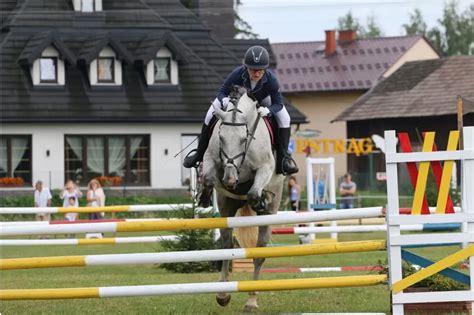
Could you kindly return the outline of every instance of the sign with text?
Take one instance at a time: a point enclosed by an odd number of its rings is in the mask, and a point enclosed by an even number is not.
[[[312,139],[304,138],[296,138],[296,153],[317,154],[354,154],[357,156],[366,155],[372,153],[374,149],[374,144],[371,138],[363,138],[359,139],[355,138],[347,139],[324,139],[310,138]]]

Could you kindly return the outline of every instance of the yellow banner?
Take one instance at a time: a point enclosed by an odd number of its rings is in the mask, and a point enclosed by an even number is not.
[[[365,155],[372,153],[374,149],[374,144],[371,138],[363,138],[359,139],[355,138],[347,139],[326,139],[296,138],[296,153],[307,153],[309,148],[312,154],[345,154],[343,153],[351,154],[355,154],[356,156]]]

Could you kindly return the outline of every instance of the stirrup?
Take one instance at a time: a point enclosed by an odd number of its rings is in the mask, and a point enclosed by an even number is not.
[[[290,156],[286,156],[282,158],[282,175],[286,176],[289,175],[297,173],[299,170],[296,163],[292,157]],[[291,172],[286,172],[284,167],[285,161],[286,159],[288,162],[288,164],[292,164],[293,169],[297,169],[296,170],[290,173]]]

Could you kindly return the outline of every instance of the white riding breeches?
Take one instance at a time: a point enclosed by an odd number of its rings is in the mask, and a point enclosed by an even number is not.
[[[283,108],[278,112],[273,114],[275,117],[279,128],[289,128],[290,126],[290,120],[291,122],[290,116],[284,105]],[[217,106],[221,106],[221,105],[220,101],[216,98],[211,105],[206,114],[206,115],[204,123],[208,126],[214,114],[214,110],[213,103]],[[268,107],[271,105],[271,101],[270,96],[268,96],[259,103],[262,105]]]

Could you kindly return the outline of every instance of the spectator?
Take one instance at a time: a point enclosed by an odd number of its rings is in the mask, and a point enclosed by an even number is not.
[[[100,184],[96,179],[92,179],[88,184],[88,189],[86,197],[87,199],[87,206],[90,207],[103,207],[105,204],[105,195],[103,190]],[[89,213],[89,219],[91,220],[95,220],[102,219],[103,215],[99,212],[95,212],[97,213]]]
[[[288,194],[291,206],[292,211],[299,211],[300,209],[300,205],[301,189],[299,184],[298,184],[295,176],[291,176],[289,179],[288,184]]]
[[[52,196],[49,189],[45,187],[44,188],[43,182],[39,180],[40,181],[37,181],[35,185],[34,200],[34,206],[43,208],[46,207],[51,207],[51,202]],[[50,214],[48,213],[40,212],[36,214],[36,220],[39,221],[49,221],[50,219]]]
[[[353,208],[354,195],[356,191],[356,185],[351,179],[351,175],[347,173],[343,176],[343,180],[340,184],[339,189],[340,194],[342,198],[341,199],[340,208],[343,209],[349,209]]]
[[[60,198],[63,199],[63,206],[64,208],[73,207],[79,207],[79,203],[78,201],[79,199],[82,195],[82,193],[77,187],[72,180],[68,180],[65,185],[64,189],[60,194]],[[66,213],[65,215],[65,219],[69,221],[74,221],[78,219],[78,213]],[[74,203],[71,203],[71,201],[70,197],[74,197]]]

